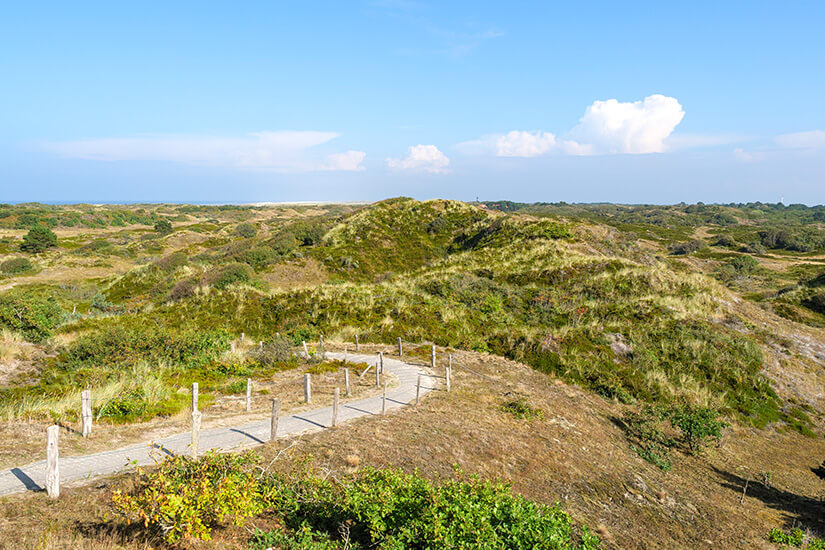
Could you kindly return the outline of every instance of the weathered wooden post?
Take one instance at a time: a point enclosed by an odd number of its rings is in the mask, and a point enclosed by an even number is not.
[[[235,353],[236,351],[236,346],[234,341],[233,340],[230,344],[230,349],[231,353]]]
[[[53,425],[47,428],[47,445],[46,456],[47,454],[46,490],[49,497],[55,499],[59,497],[60,488],[59,477],[59,451],[58,446],[59,426]]]
[[[436,346],[432,344],[431,353],[431,368],[435,369],[436,363]]]
[[[332,411],[332,415],[331,426],[334,427],[337,425],[340,394],[340,390],[337,386],[334,390],[334,394]]]
[[[274,398],[272,401],[272,407],[270,427],[270,441],[276,440],[277,434],[278,426],[280,410],[280,399]]]
[[[198,408],[198,384],[199,383],[195,382],[192,385],[192,410],[197,412]]]
[[[311,373],[305,373],[304,378],[304,387],[305,403],[311,403]]]
[[[244,343],[245,339],[245,334],[246,333],[242,332],[240,338],[240,342],[243,343]]]
[[[383,354],[384,353],[379,351],[378,355],[379,363],[379,369],[381,374],[383,374],[384,370]]]
[[[246,412],[251,412],[251,405],[252,387],[252,383],[251,378],[248,378],[246,388]]]
[[[263,349],[263,341],[261,341],[263,340],[259,341],[259,351],[262,351]]]
[[[452,361],[452,357],[451,353],[448,357],[448,364],[446,370],[446,391],[449,392],[451,391],[451,381]]]
[[[90,390],[85,390],[81,392],[81,419],[82,423],[81,428],[82,437],[87,437],[91,434],[92,426],[92,418],[91,395]]]
[[[355,350],[356,352],[359,351],[360,347],[359,346],[359,337],[357,333],[355,336]]]
[[[379,387],[380,381],[380,376],[379,367],[377,363],[376,362],[375,369],[375,388]]]
[[[418,405],[419,403],[420,398],[421,382],[422,375],[419,373],[418,375],[416,389],[416,393],[415,404]]]
[[[308,359],[309,357],[309,353],[307,345],[305,341],[302,341],[303,349]]]
[[[398,340],[398,357],[401,357],[403,354],[404,356],[404,350],[401,346],[401,338],[399,335]]]
[[[324,340],[323,335],[320,335],[319,338],[319,348],[323,348],[324,346]]]
[[[348,360],[348,349],[349,348],[345,347],[344,352],[344,357],[343,361],[346,363]]]
[[[201,425],[202,414],[199,410],[194,410],[192,414],[192,424],[191,447],[191,456],[196,459],[198,455],[199,443],[199,432]]]
[[[387,381],[385,379],[383,386],[382,401],[382,405],[381,416],[385,415],[386,411],[387,399]]]
[[[344,371],[345,387],[345,393],[346,397],[351,395],[349,369],[345,367]]]

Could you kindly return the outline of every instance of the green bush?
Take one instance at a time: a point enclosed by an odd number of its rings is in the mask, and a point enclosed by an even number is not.
[[[172,543],[191,538],[209,540],[213,528],[228,518],[237,526],[261,511],[261,500],[257,491],[258,481],[249,466],[255,462],[255,456],[249,453],[239,454],[221,454],[211,451],[198,460],[179,455],[169,458],[160,464],[156,471],[150,473],[139,468],[136,488],[131,492],[114,491],[112,498],[115,511],[130,520],[143,523]]]
[[[728,263],[737,273],[745,275],[752,273],[759,267],[759,262],[756,258],[746,255],[738,256],[728,261]]]
[[[697,454],[707,445],[709,440],[720,440],[722,429],[728,424],[718,419],[719,412],[711,408],[685,405],[671,409],[667,415],[672,425],[680,430],[685,444],[690,453]]]
[[[251,280],[253,273],[249,265],[242,263],[232,263],[215,269],[205,275],[205,282],[213,286],[218,289],[226,289],[230,284],[241,283],[246,283]]]
[[[688,255],[698,251],[705,247],[705,242],[699,239],[695,239],[687,242],[679,243],[670,246],[669,248],[671,253],[675,255]]]
[[[0,263],[0,273],[7,275],[15,275],[33,269],[32,263],[26,258],[17,257],[9,259]]]
[[[532,407],[524,398],[517,399],[508,401],[501,405],[501,409],[519,419],[544,419],[544,412],[540,409]]]
[[[166,219],[160,219],[155,222],[154,227],[154,231],[162,235],[167,235],[173,232],[173,227],[171,222]]]
[[[251,238],[256,235],[257,231],[254,225],[249,223],[242,223],[237,225],[235,230],[238,235],[244,238]]]
[[[20,247],[21,251],[32,253],[41,253],[50,248],[56,247],[58,243],[57,237],[55,233],[46,227],[40,226],[35,226],[29,230],[27,234],[23,236],[23,241]]]
[[[256,531],[250,542],[251,548],[336,549],[366,550],[372,548],[465,549],[488,548],[583,549],[592,550],[600,547],[599,540],[583,526],[575,536],[570,516],[557,507],[534,503],[514,493],[507,484],[460,477],[435,484],[420,476],[390,469],[380,470],[368,468],[335,480],[305,468],[293,475],[260,472],[253,469],[256,459],[254,454],[224,455],[211,452],[196,460],[182,456],[169,457],[151,474],[140,469],[136,488],[128,493],[117,491],[113,494],[114,508],[119,515],[142,524],[171,542],[192,538],[209,539],[213,529],[228,520],[238,525],[265,510],[280,521],[284,528],[271,532]]]
[[[52,336],[52,330],[66,318],[67,314],[52,297],[43,298],[30,293],[23,294],[10,294],[0,295],[0,326],[23,333],[26,338],[33,341],[41,341]]]

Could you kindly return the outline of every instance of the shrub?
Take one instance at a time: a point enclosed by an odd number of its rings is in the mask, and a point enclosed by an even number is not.
[[[743,255],[742,256],[738,256],[732,259],[727,262],[735,272],[744,275],[752,273],[759,267],[759,261],[754,258],[753,256]]]
[[[255,236],[257,232],[255,226],[249,223],[242,223],[237,225],[235,230],[238,235],[244,238],[251,238]]]
[[[630,442],[630,448],[645,460],[655,465],[664,471],[668,471],[672,468],[669,456],[671,448],[675,445],[675,441],[666,433],[662,422],[663,418],[662,412],[649,406],[636,413],[632,411],[624,415],[618,422]]]
[[[46,299],[28,294],[16,295],[8,294],[0,296],[0,327],[5,327],[24,334],[27,339],[35,341],[41,341],[51,336],[54,328],[66,318],[67,314],[52,297]]]
[[[236,283],[245,283],[251,280],[253,273],[251,269],[247,264],[241,263],[231,263],[213,270],[205,276],[205,282],[221,290],[226,288],[230,285]]]
[[[21,251],[32,253],[41,253],[50,248],[56,247],[58,243],[57,237],[54,232],[47,228],[42,226],[35,226],[24,235],[22,244],[20,246]]]
[[[11,275],[18,274],[33,269],[32,263],[26,258],[19,257],[17,258],[12,258],[0,263],[0,273]]]
[[[173,232],[173,227],[171,222],[165,219],[161,219],[156,221],[154,225],[154,231],[162,235],[167,235]]]
[[[263,366],[270,366],[282,363],[293,362],[296,358],[293,350],[292,343],[286,336],[276,336],[276,337],[264,343],[263,347],[254,351],[253,356],[258,363]]]
[[[197,284],[191,280],[181,280],[173,287],[168,296],[168,301],[177,301],[185,299],[194,295]]]
[[[506,401],[501,407],[503,411],[508,413],[519,419],[544,419],[544,412],[540,409],[532,407],[524,398]]]
[[[719,412],[711,408],[687,405],[671,409],[666,415],[673,425],[681,431],[683,440],[691,454],[697,454],[701,452],[710,439],[720,440],[722,430],[727,424],[722,421],[718,420]]]
[[[198,460],[179,455],[169,458],[160,464],[157,470],[150,473],[138,468],[137,487],[131,492],[114,491],[112,500],[116,512],[131,521],[138,521],[151,528],[171,543],[190,538],[210,540],[212,528],[227,519],[238,525],[261,511],[261,501],[257,492],[257,478],[248,467],[256,461],[254,454],[219,454],[211,450]]]
[[[705,247],[704,241],[697,239],[686,242],[673,244],[669,248],[672,254],[677,255],[688,255],[698,251]]]
[[[811,295],[808,299],[803,300],[802,304],[806,307],[816,312],[825,314],[825,292],[821,292]]]

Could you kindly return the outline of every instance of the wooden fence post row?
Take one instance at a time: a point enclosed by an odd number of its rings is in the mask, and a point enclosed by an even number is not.
[[[387,382],[385,379],[383,386],[382,403],[382,407],[381,414],[382,416],[386,414],[387,398]]]
[[[379,387],[380,381],[380,377],[379,366],[376,362],[375,369],[375,387]]]
[[[379,351],[378,355],[379,363],[379,369],[381,374],[385,373],[384,372],[384,368],[383,353]]]
[[[81,394],[81,432],[83,437],[87,437],[91,434],[92,426],[92,418],[91,395],[90,390],[84,390]]]
[[[47,454],[46,490],[49,497],[55,499],[59,497],[60,488],[59,477],[59,452],[58,448],[59,426],[54,425],[47,428],[47,445],[46,456]]]
[[[305,341],[302,341],[303,348],[307,358],[309,358],[309,354],[307,345]]]

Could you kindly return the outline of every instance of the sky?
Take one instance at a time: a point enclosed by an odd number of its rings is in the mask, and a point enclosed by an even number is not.
[[[0,202],[195,202],[370,201],[395,196],[489,200],[645,203],[752,201],[825,204],[825,1],[723,2],[472,2],[384,1],[78,2],[7,2],[0,18]]]

